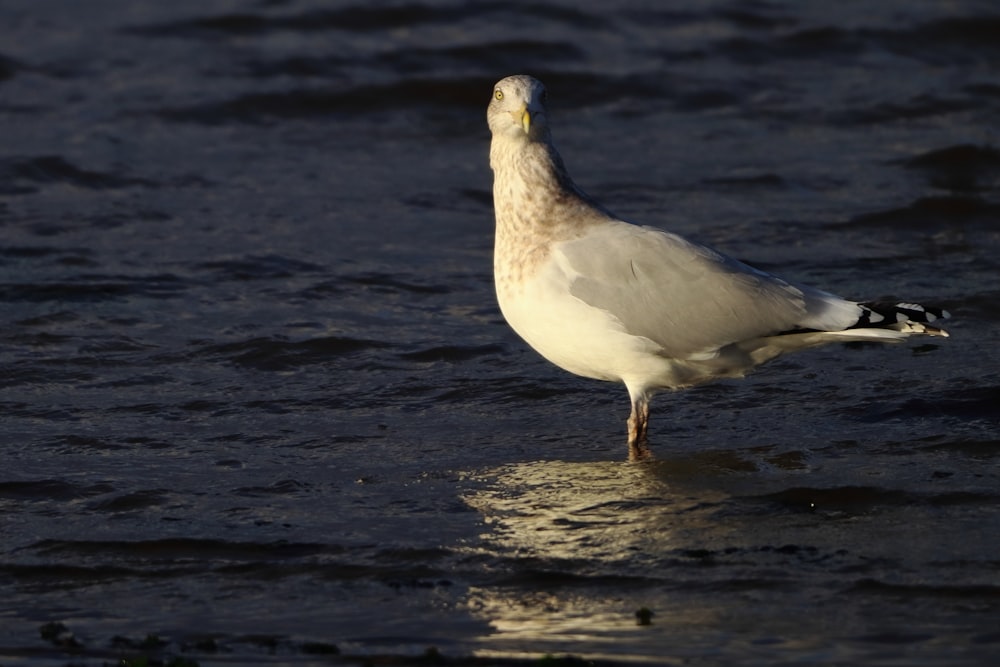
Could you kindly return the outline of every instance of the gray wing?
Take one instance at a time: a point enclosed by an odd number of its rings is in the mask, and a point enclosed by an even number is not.
[[[620,320],[627,333],[647,337],[661,346],[666,356],[685,358],[710,353],[728,344],[801,328],[837,331],[852,325],[860,312],[857,305],[825,292],[795,286],[683,238],[657,229],[616,222],[590,229],[584,237],[559,244],[556,250],[571,280],[570,293],[591,306],[605,310]]]

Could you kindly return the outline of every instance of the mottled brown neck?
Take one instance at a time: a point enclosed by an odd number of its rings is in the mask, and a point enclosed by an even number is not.
[[[569,226],[583,226],[595,213],[606,214],[573,183],[557,151],[549,142],[500,139],[491,144],[491,165],[494,171],[494,199],[498,228],[506,226],[521,234],[537,236],[544,241],[554,229]]]
[[[496,220],[495,270],[498,290],[511,289],[533,274],[550,253],[553,243],[578,238],[590,225],[607,220],[608,215],[577,188],[568,175],[560,157],[550,142],[530,141],[525,138],[511,138],[500,136],[491,143],[491,165],[494,171],[494,200]]]

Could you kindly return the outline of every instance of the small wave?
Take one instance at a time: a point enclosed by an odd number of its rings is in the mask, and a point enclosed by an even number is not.
[[[25,481],[6,481],[0,482],[0,498],[27,501],[70,501],[109,493],[114,491],[114,487],[107,483],[91,484],[77,484],[55,479],[42,479]]]
[[[398,357],[409,361],[426,362],[442,362],[457,363],[484,356],[498,356],[505,353],[504,347],[498,345],[486,344],[488,345],[467,346],[449,345],[433,347],[412,352],[400,353]]]
[[[998,185],[997,175],[1000,170],[1000,151],[990,146],[980,146],[969,144],[962,144],[924,153],[898,162],[906,168],[924,172],[933,187],[959,192],[975,192],[993,189]]]
[[[1000,423],[1000,386],[981,386],[951,390],[946,395],[934,397],[930,399],[918,398],[909,399],[900,405],[877,413],[873,419],[880,421],[885,419],[918,417],[929,418],[946,418],[967,422],[971,420],[987,422]]]
[[[297,494],[309,486],[293,479],[283,479],[266,486],[256,486],[240,487],[233,490],[233,493],[239,496],[256,497],[265,497],[279,495],[292,495]]]
[[[0,54],[0,82],[6,81],[11,79],[26,68],[24,64],[17,60],[7,56]]]
[[[586,54],[572,43],[528,40],[506,40],[470,45],[445,46],[434,48],[419,48],[407,47],[374,54],[369,59],[369,64],[388,72],[431,77],[440,72],[453,70],[456,63],[462,63],[462,70],[480,72],[512,72],[522,70],[525,62],[566,63],[583,62]],[[343,80],[344,69],[355,63],[352,59],[337,55],[319,56],[297,56],[271,59],[253,58],[243,61],[239,66],[240,72],[248,77],[264,79],[293,77],[300,79],[327,78],[333,81]],[[472,88],[468,95],[458,99],[464,106],[474,104]],[[482,104],[482,88],[475,88],[477,102]],[[481,81],[482,86],[488,86],[492,81]]]
[[[330,544],[293,542],[241,542],[216,539],[182,538],[166,538],[154,540],[134,541],[42,540],[22,549],[42,556],[93,557],[122,557],[127,559],[164,560],[168,561],[189,559],[202,560],[212,560],[277,561],[324,555],[338,555],[345,552],[345,548]]]
[[[8,158],[0,160],[0,194],[13,195],[38,192],[39,186],[55,183],[60,183],[91,190],[105,190],[135,187],[157,187],[156,183],[148,180],[111,173],[83,169],[72,164],[60,156],[49,155],[30,158]]]
[[[794,31],[787,34],[776,36],[770,35],[766,39],[744,36],[728,39],[717,45],[717,50],[720,54],[743,63],[762,63],[775,60],[833,58],[855,55],[865,49],[865,38],[862,33],[839,28],[825,26]]]
[[[96,281],[89,283],[63,282],[34,284],[12,283],[0,284],[0,301],[31,301],[35,302],[56,301],[100,301],[120,298],[126,296],[132,292],[131,287],[126,283]]]
[[[8,258],[16,260],[25,259],[34,259],[45,258],[55,256],[62,256],[67,253],[72,253],[80,255],[88,255],[93,254],[93,251],[85,248],[68,248],[44,246],[6,246],[0,248],[0,258]]]
[[[526,62],[540,62],[552,66],[558,63],[564,64],[585,61],[585,53],[571,42],[561,42],[518,39],[427,49],[401,49],[381,56],[379,60],[393,71],[409,73],[447,71],[457,62],[463,63],[463,69],[481,72],[520,72]],[[478,100],[481,105],[482,90],[478,90]]]
[[[936,196],[921,198],[905,207],[860,215],[846,222],[834,225],[838,227],[862,227],[879,226],[909,230],[918,229],[929,230],[950,228],[960,224],[978,221],[992,225],[1000,215],[1000,204],[995,204],[976,197],[958,196]]]
[[[493,1],[469,4],[443,5],[406,4],[394,6],[352,5],[338,9],[314,10],[296,14],[232,13],[179,21],[126,28],[123,32],[153,37],[214,39],[219,34],[246,36],[261,35],[279,31],[313,32],[332,31],[380,31],[401,27],[413,30],[425,25],[444,24],[450,25],[469,19],[481,19],[490,14],[509,14],[513,8],[510,3]],[[516,7],[517,14],[524,19],[547,20],[569,27],[588,29],[601,29],[607,24],[601,18],[576,9],[535,4],[525,4]]]
[[[324,88],[299,88],[267,93],[251,93],[224,100],[199,105],[152,110],[154,114],[171,121],[215,125],[237,122],[260,124],[282,119],[365,114],[369,116],[381,113],[398,114],[401,107],[454,109],[481,106],[483,80],[476,78],[457,78],[445,79],[418,78],[404,80],[396,83],[332,89]]]
[[[939,452],[944,452],[952,454],[957,453],[970,458],[988,461],[1000,457],[1000,440],[995,439],[979,440],[968,439],[954,440],[950,439],[923,447],[926,451]]]
[[[42,327],[70,323],[80,320],[79,314],[71,311],[59,311],[52,313],[26,318],[15,322],[16,325],[24,327]],[[0,249],[0,254],[2,254],[2,249]]]
[[[981,146],[970,144],[961,144],[940,149],[934,150],[900,161],[907,167],[925,169],[951,169],[955,168],[972,169],[991,169],[1000,168],[1000,151],[990,146]]]
[[[484,106],[483,89],[494,81],[480,76],[452,76],[448,78],[416,76],[390,83],[357,86],[350,88],[302,87],[267,93],[251,93],[204,104],[154,109],[148,112],[170,121],[214,125],[236,122],[266,124],[277,120],[328,116],[395,115],[404,109],[465,114]],[[610,103],[620,103],[624,99],[663,99],[671,93],[659,73],[614,76],[534,68],[534,74],[544,79],[551,90],[557,91],[563,108],[583,108]],[[737,102],[730,91],[696,91],[680,101],[694,108],[710,108]]]
[[[896,29],[844,28],[833,26],[816,26],[792,30],[783,34],[768,34],[761,38],[746,36],[724,40],[715,47],[718,52],[743,63],[756,63],[794,59],[831,59],[853,57],[868,51],[885,51],[924,62],[976,62],[985,59],[994,60],[1000,48],[1000,18],[993,16],[967,16],[948,18]],[[762,27],[779,29],[795,23],[778,19]]]
[[[339,279],[347,283],[376,288],[383,288],[387,291],[399,291],[420,294],[447,294],[453,290],[450,286],[438,283],[426,283],[427,276],[392,274],[381,272],[365,272],[367,273],[351,274],[343,276]]]
[[[199,264],[196,268],[213,272],[212,282],[222,280],[234,280],[239,281],[264,280],[290,277],[298,274],[319,272],[323,269],[319,265],[275,255],[253,256],[242,259],[214,261]]]
[[[1000,53],[1000,16],[992,15],[950,17],[922,24],[908,30],[878,32],[879,39],[892,51],[915,59],[937,63],[942,62],[994,62]]]
[[[704,179],[702,182],[708,185],[750,189],[777,188],[783,188],[788,186],[787,182],[784,178],[777,174],[771,173],[755,174],[757,175],[724,177]]]
[[[25,385],[47,385],[64,384],[69,385],[93,381],[95,376],[92,372],[80,369],[63,369],[69,360],[61,360],[57,363],[17,362],[7,365],[0,377],[0,388],[9,388]],[[11,406],[12,410],[9,415],[36,419],[71,420],[75,419],[75,411],[70,409],[54,408],[47,405],[39,407],[37,403],[30,404],[13,402],[5,404]]]
[[[143,510],[163,505],[170,501],[170,494],[165,489],[150,489],[129,493],[93,503],[88,509],[96,512],[119,513]]]
[[[106,451],[121,450],[128,449],[126,445],[111,442],[105,439],[91,436],[84,436],[73,434],[70,434],[57,437],[46,445],[67,450],[97,450]]]
[[[35,348],[57,347],[65,345],[75,340],[75,336],[45,332],[37,332],[35,333],[15,333],[2,337],[2,340],[20,346]]]
[[[340,336],[328,336],[300,341],[289,341],[276,338],[255,338],[245,341],[209,346],[199,351],[196,355],[228,361],[234,364],[267,371],[283,371],[325,362],[335,357],[341,357],[388,347],[388,343],[372,340]]]
[[[847,592],[864,595],[879,594],[908,597],[949,598],[955,598],[963,600],[1000,600],[1000,586],[979,584],[973,585],[923,584],[907,584],[888,582],[872,579],[861,579]]]
[[[371,545],[349,547],[337,544],[278,541],[270,542],[229,541],[216,539],[182,538],[166,538],[153,540],[43,540],[18,549],[19,556],[46,562],[30,565],[10,563],[0,570],[29,584],[33,580],[57,584],[84,585],[107,572],[120,576],[186,577],[196,573],[211,572],[213,576],[266,579],[307,576],[328,581],[363,579],[376,581],[395,589],[450,587],[456,555],[448,549],[408,550],[373,550]],[[101,511],[129,511],[130,500],[125,499],[116,510],[115,502],[121,499],[112,499],[103,510],[97,506],[90,507]],[[164,491],[152,490],[145,500],[163,499]],[[140,504],[144,501],[142,494],[132,494],[132,499]]]
[[[1000,321],[1000,289],[985,289],[957,298],[953,303],[955,310],[961,309],[963,316],[973,317],[995,322]]]
[[[932,506],[950,506],[959,505],[982,506],[986,504],[994,505],[1000,503],[1000,496],[978,492],[959,492],[936,494],[929,494],[870,486],[842,486],[829,488],[793,487],[775,493],[758,496],[753,499],[799,511],[803,510],[839,514],[863,514],[894,506],[912,506],[924,504]]]
[[[73,281],[42,282],[34,283],[0,283],[0,301],[17,302],[90,302],[116,300],[132,296],[139,296],[153,298],[171,298],[188,290],[188,283],[171,274],[158,274],[148,276],[121,276],[87,275],[77,276]]]
[[[981,101],[971,97],[944,97],[933,94],[923,93],[901,102],[881,102],[870,106],[831,113],[828,118],[833,123],[847,126],[876,124],[933,117],[981,109]]]

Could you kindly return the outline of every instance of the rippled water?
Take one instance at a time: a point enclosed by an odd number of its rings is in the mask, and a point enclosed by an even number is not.
[[[132,2],[11,0],[0,6],[0,610],[0,665],[98,665],[182,656],[208,664],[329,664],[365,656],[523,658],[568,654],[592,660],[670,664],[990,664],[1000,649],[1000,352],[1000,121],[1000,15],[992,2],[605,3],[328,3],[317,0]],[[950,340],[914,340],[903,347],[829,347],[780,360],[746,379],[658,397],[653,406],[654,462],[626,462],[624,388],[571,377],[543,362],[507,329],[494,303],[491,275],[492,218],[485,109],[494,80],[515,72],[533,73],[548,84],[555,138],[576,181],[622,216],[692,236],[771,271],[857,298],[900,297],[944,306],[953,312]]]

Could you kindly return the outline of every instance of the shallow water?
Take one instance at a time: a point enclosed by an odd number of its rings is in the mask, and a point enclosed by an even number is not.
[[[141,655],[231,664],[330,664],[334,645],[342,656],[400,655],[417,660],[432,646],[445,657],[538,658],[546,654],[658,664],[988,664],[1000,649],[1000,497],[996,464],[1000,445],[1000,140],[1000,16],[991,2],[786,3],[675,2],[666,11],[640,3],[365,3],[193,1],[123,3],[14,0],[0,6],[0,493],[0,665],[101,665]],[[491,290],[492,219],[485,108],[494,80],[515,72],[532,72],[548,84],[555,139],[578,183],[625,218],[686,234],[778,274],[857,298],[897,297],[944,306],[954,313],[950,339],[915,339],[906,345],[829,347],[779,360],[748,378],[658,397],[653,405],[653,463],[626,462],[624,388],[571,377],[535,356],[503,324]],[[640,608],[653,612],[649,626],[636,623]]]

